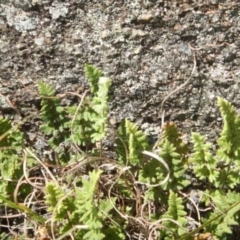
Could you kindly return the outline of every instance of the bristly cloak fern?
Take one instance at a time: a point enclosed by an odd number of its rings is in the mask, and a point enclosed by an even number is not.
[[[70,140],[72,140],[79,145],[86,146],[101,140],[105,137],[107,129],[108,103],[108,96],[109,90],[111,86],[112,81],[108,78],[102,76],[102,72],[96,68],[90,65],[85,64],[85,73],[87,77],[90,87],[92,95],[85,98],[80,109],[75,106],[68,107],[68,110],[71,116],[74,116],[74,121],[68,124],[71,129],[72,134]]]
[[[92,94],[93,95],[85,97],[80,107],[76,106],[65,107],[61,106],[61,102],[59,98],[55,96],[55,92],[51,86],[45,83],[39,83],[38,86],[39,92],[42,98],[42,102],[41,115],[43,122],[41,129],[50,137],[49,141],[51,146],[55,149],[63,142],[73,143],[82,146],[86,146],[97,141],[101,141],[105,136],[107,128],[108,100],[108,94],[112,81],[108,78],[101,76],[103,75],[101,71],[94,67],[86,64],[85,67],[85,73],[88,79]]]
[[[104,77],[102,71],[90,65],[86,64],[85,65],[85,74],[88,80],[90,87],[93,96],[91,100],[93,113],[92,111],[90,122],[91,120],[92,128],[92,135],[91,133],[92,142],[99,141],[103,139],[105,137],[107,125],[108,105],[108,95],[112,82],[110,78]]]
[[[59,98],[55,96],[55,92],[51,86],[45,83],[39,81],[38,85],[38,89],[40,94],[42,98],[41,105],[42,106],[41,111],[41,117],[43,121],[43,123],[41,126],[41,130],[46,134],[50,136],[51,136],[50,141],[51,145],[56,147],[67,138],[65,128],[65,123],[69,120],[67,116],[67,114],[63,107],[61,106]]]
[[[181,155],[182,162],[185,163],[186,163],[187,157],[187,155],[189,151],[189,147],[182,139],[182,135],[179,131],[176,125],[172,122],[167,122],[163,127],[162,139],[159,144],[160,148],[164,143],[167,139],[170,143],[172,143],[175,148],[176,148],[176,152]]]
[[[211,150],[212,145],[210,143],[206,143],[206,138],[197,133],[192,133],[192,141],[194,145],[193,148],[193,153],[189,161],[192,165],[194,172],[199,179],[202,180],[208,181],[212,184],[216,182],[219,173],[217,170],[217,159],[212,155]]]
[[[166,232],[163,228],[162,233],[161,235],[165,237],[159,239],[169,240],[174,239],[179,239],[179,236],[182,235],[187,232],[187,227],[186,229],[187,221],[187,214],[184,209],[183,204],[182,198],[178,197],[176,193],[170,191],[168,203],[168,208],[167,212],[160,218],[163,220],[162,223],[167,230]]]
[[[98,82],[101,76],[102,78],[103,76],[103,75],[102,71],[95,67],[91,65],[87,64],[85,64],[84,67],[85,76],[87,77],[90,87],[91,92],[94,94],[98,92],[98,88],[99,88]]]
[[[104,232],[108,235],[109,234],[113,234],[109,229],[107,231],[103,231],[103,227],[106,223],[107,215],[112,208],[112,206],[108,200],[96,200],[96,194],[98,185],[98,181],[102,171],[94,171],[89,173],[89,179],[82,178],[82,188],[76,187],[71,191],[65,190],[57,184],[50,183],[47,185],[45,190],[46,194],[45,198],[46,202],[49,206],[48,211],[55,214],[54,218],[60,223],[60,234],[63,234],[68,231],[72,229],[74,225],[78,226],[80,225],[85,226],[84,229],[79,230],[75,229],[72,234],[76,240],[89,239],[95,239],[102,240],[105,236]]]
[[[119,161],[120,161],[125,165],[129,165],[133,166],[140,165],[142,164],[141,158],[142,160],[142,151],[148,149],[149,147],[146,135],[140,130],[138,126],[126,119],[121,123],[121,124],[118,130],[118,138],[116,142],[117,146],[116,150],[118,157]]]
[[[219,147],[218,154],[222,161],[223,161],[227,164],[228,164],[234,160],[240,158],[240,119],[233,107],[230,103],[225,100],[218,98],[218,103],[223,119],[223,129],[219,138],[217,142],[218,142]]]
[[[60,235],[61,239],[70,234],[73,239],[125,239],[132,224],[128,225],[128,218],[143,221],[144,225],[143,237],[149,237],[150,233],[160,234],[158,239],[185,239],[193,239],[196,233],[200,233],[202,230],[219,239],[227,239],[227,234],[231,234],[233,226],[238,226],[240,218],[240,197],[238,193],[238,185],[240,181],[240,120],[231,104],[219,97],[218,102],[224,121],[224,127],[218,140],[215,153],[212,144],[206,142],[206,138],[196,133],[192,134],[193,150],[191,145],[183,142],[181,134],[173,123],[168,123],[163,129],[162,138],[158,146],[159,152],[151,152],[146,135],[134,124],[127,120],[123,121],[117,132],[118,139],[116,148],[117,162],[113,159],[105,159],[111,163],[100,165],[108,165],[108,170],[114,166],[114,173],[110,173],[104,168],[104,174],[100,171],[88,172],[93,166],[90,162],[86,163],[89,167],[79,167],[85,164],[85,161],[79,163],[78,176],[69,173],[68,169],[61,177],[62,172],[56,175],[56,180],[60,178],[60,182],[48,183],[45,189],[45,198],[49,213],[52,214],[53,234]],[[85,71],[91,90],[84,93],[78,106],[64,107],[51,86],[44,83],[39,83],[39,90],[42,97],[42,105],[41,114],[43,123],[41,127],[54,150],[58,159],[62,163],[60,153],[56,150],[61,142],[65,141],[79,150],[83,146],[90,146],[83,149],[89,160],[93,156],[101,152],[93,150],[94,144],[106,137],[108,106],[108,94],[111,84],[111,80],[102,76],[101,71],[89,65],[85,65]],[[37,157],[29,158],[23,146],[23,134],[18,131],[18,125],[13,128],[11,122],[5,119],[0,119],[0,173],[2,180],[0,184],[0,191],[1,201],[8,202],[8,207],[17,210],[21,209],[31,218],[42,223],[46,220],[37,216],[30,208],[21,206],[8,200],[3,195],[11,197],[16,183],[23,174],[22,167],[23,158],[28,167],[36,164]],[[21,202],[25,201],[30,192],[30,184],[26,184],[16,195]],[[202,191],[199,200],[195,201],[189,192],[190,188],[199,193],[199,187]],[[190,225],[188,215],[196,222],[194,229],[189,232],[185,225]],[[62,154],[68,153],[72,160],[78,159],[70,148]],[[193,208],[188,208],[183,198],[188,196]],[[189,184],[190,177],[194,177],[194,184]],[[196,239],[202,239],[199,234]],[[74,181],[67,180],[74,177]],[[85,176],[80,176],[83,171]]]
[[[219,138],[217,141],[219,148],[217,152],[217,157],[220,159],[219,166],[220,171],[219,176],[217,183],[217,186],[225,186],[233,188],[240,182],[240,160],[239,162],[240,156],[240,119],[233,107],[230,103],[225,100],[218,98],[218,103],[223,119],[223,129]]]
[[[172,190],[181,189],[189,184],[189,182],[186,178],[185,172],[187,168],[187,154],[189,149],[188,148],[187,144],[185,144],[181,138],[181,135],[176,126],[172,123],[165,125],[163,135],[163,139],[160,143],[160,149],[159,154],[166,162],[171,170],[170,179],[164,188],[167,189]]]
[[[207,190],[204,198],[207,205],[208,204],[214,208],[212,213],[206,214],[203,220],[204,227],[205,231],[210,232],[214,232],[214,235],[218,236],[220,240],[225,240],[229,239],[227,235],[232,233],[232,226],[238,226],[240,218],[240,194],[235,192],[230,191],[226,192],[221,190],[218,190],[211,192],[211,196],[207,197],[208,193]]]
[[[105,136],[107,128],[107,124],[108,104],[108,95],[109,89],[112,83],[112,82],[109,78],[105,77],[100,77],[98,83],[98,90],[96,94],[93,98],[92,101],[93,105],[93,109],[97,115],[93,116],[92,122],[93,121],[94,122],[92,127],[94,131],[91,136],[93,142],[102,140]]]
[[[11,181],[2,181],[1,179],[0,186],[0,194],[7,196],[7,186],[10,191],[15,188],[14,180],[18,180],[22,174],[22,170],[21,168],[22,164],[22,160],[20,156],[24,143],[23,138],[23,134],[18,130],[17,126],[13,127],[10,120],[2,118],[0,118],[0,175],[3,179],[11,179]]]

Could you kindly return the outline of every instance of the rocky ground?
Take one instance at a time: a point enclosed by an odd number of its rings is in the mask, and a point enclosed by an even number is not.
[[[239,92],[240,78],[240,4],[238,0],[106,0],[72,0],[66,1],[54,0],[0,0],[0,91],[1,97],[0,114],[17,120],[20,116],[25,116],[39,106],[39,98],[36,91],[36,81],[43,81],[49,82],[60,92],[77,91],[87,84],[83,71],[84,62],[98,67],[113,80],[113,86],[111,92],[111,110],[110,119],[112,123],[117,124],[122,118],[127,118],[141,125],[148,134],[156,138],[160,131],[163,109],[165,113],[165,121],[173,121],[181,128],[182,132],[199,131],[212,139],[216,139],[221,128],[221,118],[216,105],[216,97],[219,96],[229,100],[240,110],[240,96]],[[32,125],[29,131],[35,131]],[[178,91],[173,91],[182,86]],[[163,99],[164,104],[161,110]]]

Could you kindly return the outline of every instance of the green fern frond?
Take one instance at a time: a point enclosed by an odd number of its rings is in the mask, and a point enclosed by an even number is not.
[[[104,77],[100,77],[98,83],[98,90],[96,95],[94,96],[92,101],[93,105],[93,109],[96,113],[95,117],[93,114],[92,118],[93,117],[92,121],[94,122],[93,124],[93,128],[95,131],[91,136],[94,142],[95,141],[99,141],[103,139],[105,137],[107,129],[107,119],[109,107],[108,106],[108,95],[110,87],[112,83],[111,79]]]
[[[155,201],[160,198],[162,202],[166,204],[167,199],[165,194],[162,193],[163,190],[179,190],[187,186],[190,182],[185,174],[187,167],[187,160],[189,148],[183,141],[181,138],[182,136],[174,123],[170,122],[164,126],[164,130],[162,136],[159,146],[161,150],[159,152],[159,156],[165,161],[168,166],[170,170],[170,175],[169,180],[165,184],[160,186],[164,189],[154,188],[149,188],[146,193],[146,197]],[[150,184],[158,184],[162,182],[166,177],[168,173],[166,169],[161,166],[155,159],[150,159],[152,160],[145,163],[139,174],[139,178],[141,182],[146,182]]]
[[[185,212],[183,203],[182,198],[178,197],[177,194],[172,191],[170,191],[168,203],[168,209],[166,213],[160,218],[169,220],[163,221],[163,224],[166,228],[167,229],[162,231],[166,233],[166,235],[164,239],[168,240],[173,239],[179,239],[179,236],[182,235],[187,232],[187,227],[186,229],[187,221],[187,213]]]
[[[45,201],[48,206],[48,211],[51,212],[55,211],[55,219],[62,220],[60,221],[64,221],[66,220],[65,218],[66,214],[67,214],[75,209],[73,199],[74,201],[74,199],[69,192],[69,190],[65,189],[64,189],[57,184],[53,183],[48,183],[45,188]]]
[[[88,230],[85,230],[78,233],[79,238],[81,235],[83,240],[84,239],[98,239],[100,240],[104,238],[104,234],[102,233],[103,221],[104,217],[99,210],[99,206],[100,205],[95,202],[95,196],[98,184],[98,181],[101,174],[101,171],[94,171],[89,173],[89,179],[83,179],[82,181],[83,185],[81,189],[76,189],[76,198],[75,203],[77,207],[77,208],[74,213],[79,215],[80,217],[80,221],[84,224],[88,226]]]
[[[80,146],[90,146],[93,141],[91,135],[92,135],[94,131],[93,127],[94,123],[93,120],[93,116],[96,116],[96,112],[85,102],[84,102],[79,110],[77,106],[73,106],[67,107],[68,114],[72,117],[74,117],[74,122],[70,121],[64,125],[70,129],[71,129],[72,134],[70,135],[69,140],[70,142],[74,142],[76,144]],[[89,99],[86,101],[90,101]],[[77,110],[77,115],[76,113]]]
[[[70,135],[70,131],[66,129],[66,125],[69,120],[66,110],[62,106],[59,98],[55,96],[55,92],[50,85],[45,83],[39,82],[38,87],[39,92],[42,97],[41,106],[41,110],[40,114],[43,122],[40,128],[44,133],[50,137],[48,141],[52,148],[56,150],[59,155],[60,161],[67,161],[69,158],[68,154],[63,152],[58,148],[60,144],[68,139]]]
[[[5,118],[0,117],[0,146],[2,149],[13,148],[14,148],[15,152],[17,150],[22,150],[22,147],[24,143],[23,140],[23,135],[17,128],[17,126],[12,126],[11,121]]]
[[[55,207],[58,203],[59,199],[61,199],[65,194],[63,190],[56,184],[52,183],[48,183],[45,188],[45,201],[48,206],[48,211],[53,211]]]
[[[86,99],[83,103],[80,109],[75,106],[67,108],[71,116],[74,116],[74,122],[69,122],[67,125],[72,131],[71,139],[77,144],[85,146],[91,143],[96,143],[96,141],[101,141],[105,137],[107,130],[107,119],[109,107],[108,106],[108,95],[109,91],[112,81],[108,78],[104,77],[100,77],[97,81],[98,88],[94,92],[93,96]],[[91,67],[89,64],[88,66],[90,69]],[[78,110],[77,114],[76,112],[77,108]],[[91,82],[89,78],[89,83]]]
[[[240,173],[239,175],[240,167],[240,160],[239,162],[240,156],[240,119],[233,107],[230,103],[225,100],[218,98],[218,103],[223,119],[223,129],[217,142],[218,142],[219,148],[217,152],[217,156],[220,160],[219,165],[220,174],[217,182],[217,186],[228,186],[234,188],[240,181]]]
[[[0,182],[0,193],[6,196],[8,191],[14,190],[15,186],[14,180],[18,180],[22,174],[22,160],[20,156],[23,147],[25,142],[23,139],[23,135],[17,128],[17,126],[12,126],[11,121],[7,119],[0,117],[0,176],[4,179],[11,179],[11,182],[6,182],[2,180]]]
[[[98,92],[99,86],[98,84],[99,78],[103,76],[103,75],[102,71],[91,65],[85,64],[84,67],[85,74],[87,78],[90,85],[91,92],[94,94]]]
[[[117,143],[117,147],[116,149],[118,157],[121,162],[126,165],[128,163],[134,166],[141,164],[142,164],[142,151],[148,149],[149,147],[146,135],[140,130],[138,126],[126,119],[121,123],[121,124],[118,130],[118,134],[119,138],[116,143]]]
[[[55,90],[50,85],[43,82],[38,82],[38,90],[41,96],[42,95],[44,97],[54,97],[55,95]]]
[[[213,157],[211,153],[211,149],[212,145],[210,143],[206,143],[206,141],[205,137],[197,133],[192,133],[192,141],[194,145],[193,148],[193,153],[190,158],[189,162],[192,164],[194,172],[199,179],[202,180],[206,180],[210,182],[210,183],[214,183],[217,179],[219,173],[217,170],[217,162],[216,158]]]
[[[238,162],[234,161],[234,164],[231,165],[224,169],[223,170],[221,166],[220,168],[218,178],[215,184],[218,188],[222,187],[223,188],[227,188],[234,189],[240,182],[240,174],[239,176],[240,169],[240,165]]]
[[[77,197],[79,204],[80,209],[81,207],[85,208],[84,205],[84,204],[88,203],[93,204],[94,200],[95,193],[98,185],[98,181],[102,172],[102,171],[98,170],[100,171],[94,171],[89,173],[89,179],[85,179],[85,178],[82,179],[82,183],[83,185],[81,189],[78,189],[78,193]]]
[[[186,164],[182,161],[182,157],[181,156],[176,150],[175,146],[167,140],[165,140],[162,146],[162,148],[159,154],[166,162],[169,167],[170,171],[171,169],[170,177],[169,181],[167,183],[164,187],[165,189],[178,190],[183,188],[189,184],[190,182],[186,178],[185,172],[187,168]],[[162,179],[164,179],[164,176],[166,176],[166,172],[163,173]],[[164,171],[166,171],[167,170],[162,170]]]
[[[172,143],[176,149],[176,152],[180,154],[183,162],[187,161],[186,160],[186,156],[189,151],[189,148],[187,144],[183,142],[182,138],[182,134],[179,131],[177,127],[173,122],[166,123],[163,127],[162,141],[160,141],[159,145],[161,149],[161,147],[167,139],[170,143]]]
[[[209,215],[208,217],[203,220],[204,225],[207,232],[213,232],[214,234],[215,235],[220,237],[220,239],[227,239],[228,234],[232,234],[232,226],[237,225],[239,224],[240,208],[240,194],[235,192],[229,191],[227,193],[223,191],[216,191],[211,193],[211,195],[210,199],[211,203],[214,207],[214,212]]]
[[[41,127],[42,130],[48,135],[50,135],[57,136],[59,132],[63,132],[64,131],[63,126],[67,119],[66,116],[67,115],[63,108],[60,104],[60,100],[59,98],[55,96],[55,92],[51,86],[45,83],[41,82],[38,83],[38,88],[39,92],[42,97],[41,106],[42,106],[41,111],[41,116],[44,122],[44,123]]]
[[[218,98],[218,105],[220,109],[223,119],[223,129],[217,142],[219,146],[218,155],[221,159],[223,161],[227,164],[231,162],[232,160],[240,158],[240,119],[231,103],[221,98]]]
[[[129,155],[129,160],[132,165],[138,164],[140,163],[141,155],[142,150],[143,150],[147,149],[148,145],[147,139],[145,134],[140,130],[139,130],[138,126],[127,120],[125,122],[126,132],[129,137],[128,139]]]

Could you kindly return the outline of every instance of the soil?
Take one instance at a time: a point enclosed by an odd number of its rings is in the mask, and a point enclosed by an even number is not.
[[[163,112],[165,122],[174,121],[185,135],[193,131],[198,131],[207,136],[209,140],[213,141],[217,139],[222,125],[222,120],[216,102],[218,96],[229,100],[239,111],[240,107],[240,96],[239,92],[240,78],[240,3],[236,0],[108,0],[102,1],[96,0],[71,0],[67,1],[53,0],[1,0],[0,8],[0,114],[17,121],[34,112],[38,115],[40,99],[36,90],[38,81],[44,81],[52,84],[58,93],[74,91],[87,87],[87,81],[84,75],[84,64],[89,63],[101,69],[105,75],[114,80],[110,95],[110,121],[117,126],[123,118],[127,118],[141,126],[153,140],[156,140],[161,130]],[[36,131],[36,123],[32,122],[26,129],[29,136]]]

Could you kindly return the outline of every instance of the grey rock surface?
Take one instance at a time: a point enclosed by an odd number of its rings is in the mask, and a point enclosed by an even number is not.
[[[98,67],[114,81],[111,93],[111,116],[117,124],[122,118],[127,118],[141,125],[151,135],[156,137],[160,130],[162,113],[160,111],[162,101],[167,95],[186,81],[191,74],[194,62],[196,56],[196,69],[187,85],[169,97],[164,104],[165,116],[165,121],[174,121],[184,132],[199,131],[215,139],[221,127],[221,120],[219,112],[216,106],[216,97],[221,96],[232,102],[239,110],[240,52],[240,2],[235,0],[220,0],[216,1],[198,0],[170,0],[129,0],[121,1],[75,0],[63,1],[53,0],[49,1],[45,0],[0,1],[0,93],[7,98],[15,100],[16,94],[24,93],[31,85],[36,86],[36,82],[40,80],[52,83],[59,92],[74,91],[81,86],[86,86],[86,81],[83,71],[84,62]],[[6,114],[8,107],[3,98],[1,109],[2,114]]]

